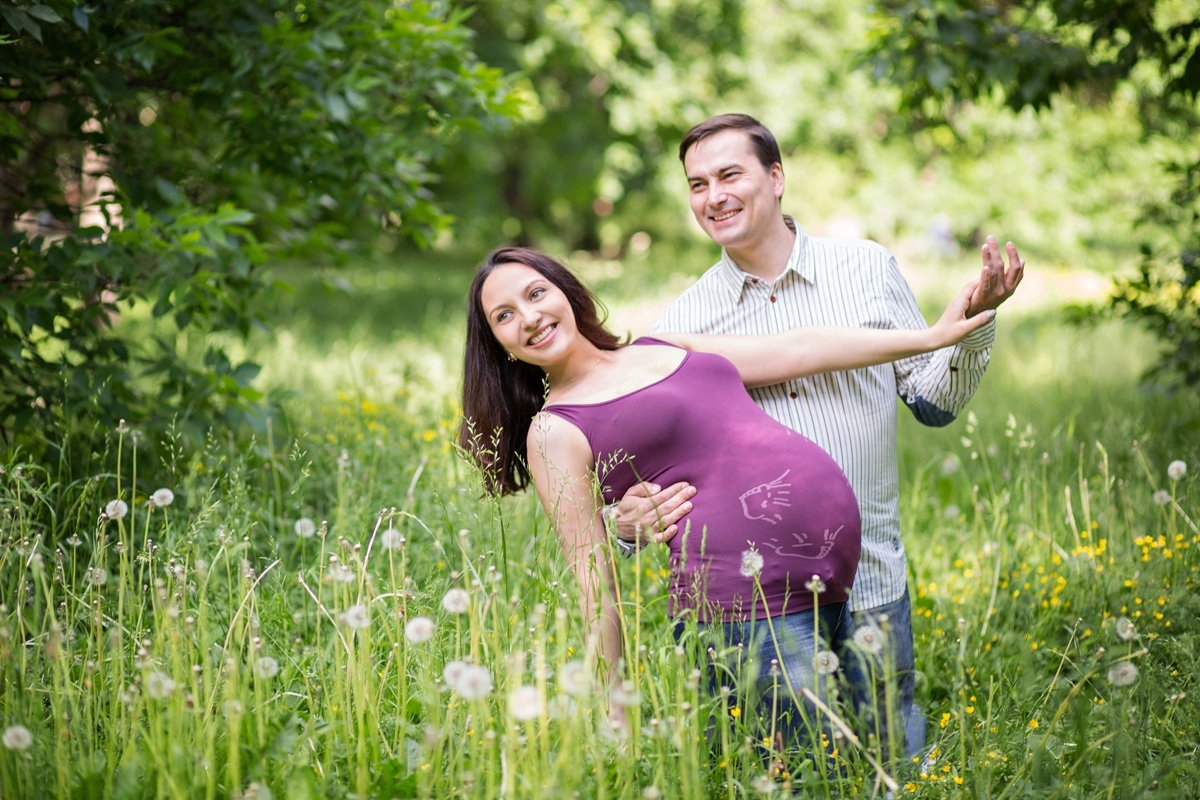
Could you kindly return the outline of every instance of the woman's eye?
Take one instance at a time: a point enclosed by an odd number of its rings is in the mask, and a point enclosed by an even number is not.
[[[505,311],[496,316],[496,322],[499,323],[503,322],[510,316],[511,312]]]
[[[545,292],[545,288],[534,289],[531,293],[531,298],[535,299],[541,296]]]

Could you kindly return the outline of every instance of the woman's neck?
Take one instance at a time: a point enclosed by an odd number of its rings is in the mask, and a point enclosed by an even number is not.
[[[559,397],[565,393],[585,383],[587,378],[605,360],[608,352],[592,346],[571,357],[557,369],[547,371],[550,396]]]

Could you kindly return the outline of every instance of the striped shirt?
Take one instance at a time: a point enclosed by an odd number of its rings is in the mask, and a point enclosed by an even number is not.
[[[996,326],[991,321],[953,347],[875,367],[819,375],[750,390],[755,400],[770,416],[815,441],[832,456],[846,474],[859,501],[862,524],[862,555],[851,598],[854,611],[875,608],[902,598],[906,584],[906,558],[900,535],[898,458],[896,448],[897,394],[922,424],[940,426],[951,422],[973,395],[987,366]],[[676,332],[766,334],[806,325],[827,325],[887,329],[912,329],[928,327],[894,257],[882,245],[864,240],[841,240],[810,237],[796,224],[796,239],[785,272],[772,284],[742,271],[727,253],[668,307],[652,329],[653,334]]]

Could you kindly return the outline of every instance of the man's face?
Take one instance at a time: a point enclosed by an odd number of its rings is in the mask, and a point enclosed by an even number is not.
[[[718,245],[733,250],[753,247],[781,217],[780,201],[784,184],[782,170],[779,163],[765,168],[758,159],[747,134],[737,130],[726,130],[695,143],[684,157],[684,167],[690,190],[690,205],[698,224]]]

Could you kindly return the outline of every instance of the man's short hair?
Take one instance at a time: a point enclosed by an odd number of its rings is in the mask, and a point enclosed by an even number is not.
[[[692,127],[682,139],[679,149],[679,158],[682,164],[688,151],[697,143],[717,133],[728,130],[744,131],[750,138],[756,155],[765,169],[769,169],[775,164],[783,164],[779,146],[773,134],[755,118],[745,114],[731,113],[712,117]]]

